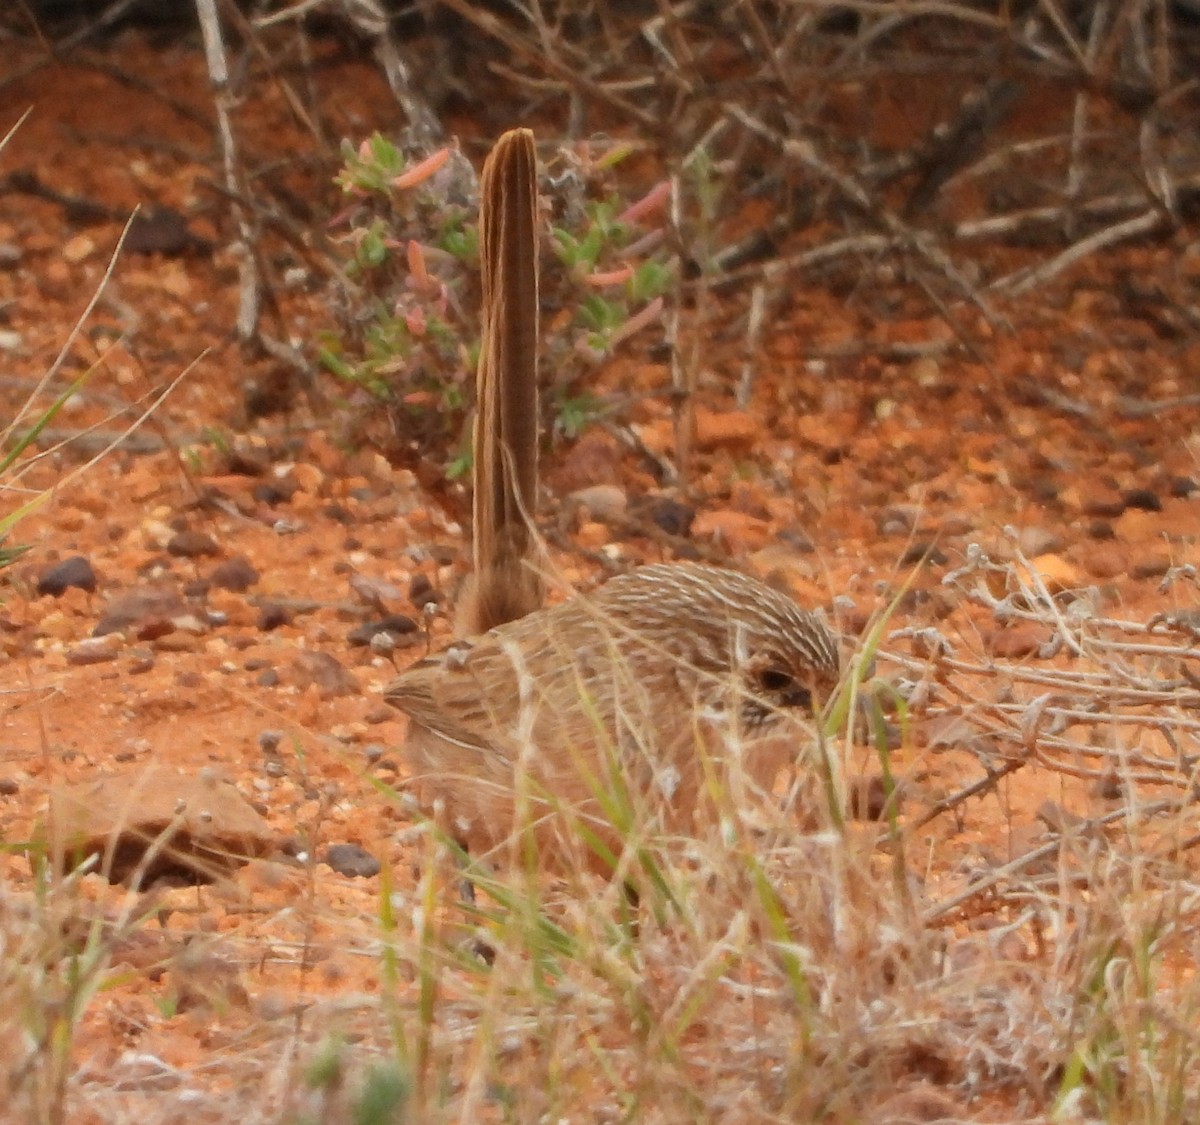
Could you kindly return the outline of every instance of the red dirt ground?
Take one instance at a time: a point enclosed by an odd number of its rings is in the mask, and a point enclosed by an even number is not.
[[[43,184],[112,209],[113,219],[82,224],[58,203],[11,189],[0,198],[0,242],[16,259],[0,268],[0,327],[7,331],[0,396],[8,417],[52,363],[102,277],[127,212],[136,204],[164,204],[186,215],[192,233],[217,245],[175,257],[127,254],[71,349],[56,386],[98,365],[53,429],[117,433],[132,409],[187,371],[141,431],[147,452],[118,449],[62,487],[13,537],[32,546],[1,585],[0,839],[27,839],[51,783],[159,762],[226,773],[259,805],[273,828],[309,854],[348,841],[408,871],[404,813],[375,790],[371,780],[394,781],[402,724],[379,698],[393,663],[346,639],[372,612],[350,580],[379,581],[388,611],[415,613],[406,596],[415,574],[450,592],[459,572],[461,498],[369,450],[340,449],[331,387],[292,395],[284,412],[251,418],[247,389],[289,379],[277,360],[248,357],[233,339],[238,283],[223,206],[212,185],[211,133],[156,96],[164,88],[206,120],[211,112],[201,53],[186,45],[155,48],[129,37],[120,43],[121,66],[149,84],[139,89],[84,63],[42,66],[3,90],[4,130],[27,105],[34,110],[0,157],[0,173],[34,172]],[[1121,400],[1164,401],[1194,390],[1200,341],[1164,339],[1120,298],[1119,278],[1169,276],[1196,293],[1200,253],[1184,236],[1091,260],[1007,309],[1011,334],[960,308],[957,321],[978,354],[966,359],[920,297],[896,286],[888,311],[821,290],[798,288],[765,335],[752,404],[740,418],[718,386],[705,388],[691,503],[699,510],[692,537],[701,553],[783,579],[801,600],[829,606],[850,633],[898,591],[926,544],[939,549],[899,608],[897,625],[935,624],[966,652],[1026,650],[939,582],[974,542],[1003,554],[1007,525],[1064,586],[1099,585],[1110,614],[1140,621],[1188,597],[1159,587],[1167,565],[1200,564],[1200,498],[1181,494],[1183,478],[1200,479],[1194,408],[1123,415]],[[219,930],[263,945],[263,964],[226,995],[232,1008],[220,1022],[162,1011],[163,981],[139,974],[113,987],[83,1020],[76,1057],[100,1075],[134,1037],[140,1050],[190,1071],[207,1054],[235,1051],[249,1004],[289,1010],[305,996],[375,989],[377,964],[357,951],[378,906],[378,879],[348,879],[319,864],[290,871],[256,861],[222,889],[165,891],[162,910],[168,936]],[[945,855],[1009,854],[1047,796],[1082,815],[1105,811],[1088,786],[1030,770],[1017,774],[994,796],[924,830]],[[71,662],[114,598],[144,585],[169,588],[222,618],[116,642],[102,663]],[[339,59],[318,72],[330,131],[353,138],[397,127],[398,115],[371,66]],[[563,489],[612,480],[636,497],[648,478],[629,457],[596,435],[555,453],[550,479]],[[571,519],[557,561],[578,582],[596,574],[591,552],[610,541],[619,560],[670,558],[671,548],[644,535]],[[298,345],[328,323],[322,286],[296,250],[274,243],[274,274],[296,267],[280,313]],[[292,155],[312,147],[275,85],[263,83],[252,111],[240,110],[243,143]],[[900,751],[897,767],[915,780],[909,815],[980,775],[973,757]],[[84,554],[99,577],[97,592],[37,597],[37,579],[54,561]],[[672,419],[664,396],[641,403],[628,419],[650,449],[670,448]],[[350,673],[346,694],[330,694],[296,667],[300,653],[327,653]],[[602,375],[607,389],[664,386],[666,369],[622,360]],[[259,577],[243,594],[206,586],[214,567],[234,556],[246,559]],[[23,487],[49,486],[80,462],[69,447],[26,474]],[[292,189],[313,193],[314,224],[338,204],[327,180],[295,174]],[[210,535],[217,554],[181,558],[166,547],[182,529]],[[736,373],[743,362],[736,340],[716,338],[709,368]],[[1120,504],[1106,516],[1103,503],[1137,488],[1154,494],[1161,511]],[[259,477],[230,471],[230,443],[261,460]],[[18,889],[31,882],[25,858],[5,856],[2,877]],[[296,489],[272,505],[255,488],[281,477]],[[957,885],[949,862],[934,858],[929,887]],[[267,729],[283,731],[278,759],[263,753],[258,737]],[[928,356],[895,359],[894,344],[929,343]],[[286,610],[278,628],[262,628],[264,605]],[[288,911],[302,891],[311,909]]]

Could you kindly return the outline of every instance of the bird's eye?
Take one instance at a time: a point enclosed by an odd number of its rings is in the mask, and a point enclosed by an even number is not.
[[[768,668],[760,672],[758,679],[761,687],[764,691],[775,693],[781,693],[786,691],[794,685],[794,677],[785,670],[777,668]]]

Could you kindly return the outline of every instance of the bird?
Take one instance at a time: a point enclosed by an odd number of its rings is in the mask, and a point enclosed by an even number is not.
[[[592,592],[546,606],[546,562],[533,525],[537,492],[537,155],[530,130],[504,133],[488,157],[481,180],[480,242],[483,283],[483,341],[476,375],[478,408],[474,430],[473,575],[456,620],[457,641],[409,666],[385,687],[384,700],[410,717],[403,754],[420,803],[471,856],[535,858],[540,865],[615,870],[628,841],[648,825],[664,834],[688,836],[715,812],[714,795],[727,785],[748,783],[769,792],[780,767],[796,760],[803,732],[794,719],[810,720],[841,677],[838,645],[823,618],[764,582],[731,569],[692,562],[652,563],[611,578]]]

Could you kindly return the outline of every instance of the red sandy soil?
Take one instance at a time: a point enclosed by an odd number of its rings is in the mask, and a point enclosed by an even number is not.
[[[461,570],[463,497],[415,464],[395,466],[374,450],[341,448],[336,387],[304,388],[277,359],[250,355],[233,340],[238,280],[227,213],[213,186],[212,134],[157,96],[164,88],[207,120],[211,108],[201,53],[188,45],[151,48],[132,36],[119,43],[120,66],[146,82],[137,88],[83,63],[46,64],[4,90],[5,129],[26,105],[34,110],[0,157],[0,172],[31,171],[57,191],[112,208],[113,218],[83,224],[58,203],[13,190],[0,197],[0,242],[13,256],[0,270],[0,326],[7,331],[0,396],[9,417],[50,365],[101,279],[127,213],[136,203],[174,207],[204,243],[178,256],[126,254],[70,351],[56,386],[97,365],[53,429],[114,433],[173,379],[183,377],[139,431],[147,451],[116,450],[76,477],[81,455],[66,447],[21,479],[26,488],[68,478],[12,538],[32,545],[1,585],[0,838],[27,839],[51,783],[163,763],[230,776],[297,852],[320,856],[329,843],[356,843],[401,873],[412,871],[404,810],[371,783],[397,781],[402,721],[380,701],[394,663],[346,640],[349,631],[375,615],[359,580],[377,583],[383,608],[420,617],[407,595],[417,574],[450,597]],[[1120,297],[1118,278],[1167,276],[1197,292],[1200,255],[1180,237],[1090,260],[1004,310],[1015,327],[998,333],[979,314],[956,310],[975,357],[954,347],[950,329],[905,287],[864,300],[800,286],[764,334],[751,407],[739,415],[714,378],[704,387],[690,502],[698,512],[688,549],[781,579],[804,602],[827,605],[851,635],[918,570],[895,624],[936,625],[964,651],[1031,661],[1041,634],[1026,625],[1005,631],[939,582],[974,542],[1005,556],[1007,525],[1063,586],[1099,585],[1109,614],[1141,621],[1189,596],[1159,588],[1167,566],[1199,562],[1200,502],[1181,482],[1200,475],[1192,409],[1122,414],[1121,400],[1169,400],[1194,388],[1200,348],[1192,336],[1169,340]],[[351,879],[320,863],[289,868],[257,860],[218,888],[164,891],[163,941],[209,931],[231,935],[262,950],[261,963],[225,989],[221,1021],[163,1007],[180,974],[133,973],[83,1016],[76,1057],[101,1077],[129,1045],[186,1070],[234,1051],[265,1006],[288,1012],[306,997],[374,991],[379,965],[365,950],[378,909],[379,878]],[[928,886],[953,888],[964,855],[1008,856],[1048,796],[1081,816],[1107,808],[1089,785],[1031,769],[924,831],[936,845]],[[397,126],[397,114],[369,64],[338,59],[317,72],[330,134],[354,137]],[[577,583],[596,576],[595,551],[629,562],[672,557],[672,545],[638,527],[619,529],[566,512],[556,560]],[[651,484],[643,466],[597,432],[553,453],[549,477],[558,492],[609,482],[636,500]],[[113,600],[147,586],[172,590],[196,612],[192,629],[158,622],[111,645],[97,664],[74,661]],[[272,242],[274,276],[294,267],[279,313],[300,348],[328,323],[325,285],[297,251]],[[238,118],[247,151],[296,155],[313,147],[276,86],[265,82]],[[900,749],[896,769],[916,780],[908,816],[981,775],[973,756]],[[98,575],[98,590],[37,597],[37,580],[54,562],[85,555]],[[650,449],[670,449],[672,418],[664,396],[645,400],[626,418]],[[664,388],[667,369],[624,359],[603,372],[604,391]],[[326,172],[290,173],[291,190],[308,193],[316,225],[338,205]],[[210,585],[213,570],[240,557],[258,577],[243,593]],[[740,372],[739,341],[715,334],[707,369]],[[302,657],[324,653],[346,671],[330,685],[312,681]],[[250,388],[282,387],[277,410],[254,417]],[[19,890],[31,882],[25,858],[0,858],[4,880]],[[203,533],[206,554],[178,554],[180,531]],[[1146,490],[1162,510],[1128,505],[1130,490]],[[394,655],[400,666],[426,649],[421,636]],[[927,355],[900,359],[894,344],[930,344]],[[88,893],[115,903],[120,893],[90,879]],[[250,476],[229,461],[230,447],[251,455]],[[274,754],[258,741],[270,729],[284,734]],[[870,751],[854,750],[856,765],[870,773]],[[435,643],[449,633],[442,618],[432,624]],[[281,499],[260,486],[285,483]]]

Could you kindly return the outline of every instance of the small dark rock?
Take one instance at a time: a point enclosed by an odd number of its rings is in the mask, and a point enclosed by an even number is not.
[[[381,866],[378,860],[356,844],[333,844],[327,850],[323,862],[340,874],[349,877],[370,878],[380,873]]]
[[[362,719],[368,724],[376,725],[396,718],[396,711],[385,705],[380,705],[369,709]]]
[[[291,619],[290,611],[276,603],[266,603],[260,607],[257,625],[260,631],[268,632],[288,624]]]
[[[82,556],[72,556],[52,566],[42,573],[37,582],[37,592],[39,596],[50,596],[59,597],[69,588],[80,588],[90,593],[96,591],[97,577],[88,559]]]
[[[260,732],[257,740],[259,748],[264,754],[276,754],[284,736],[282,731],[271,729],[267,729]]]
[[[281,487],[277,482],[264,482],[255,486],[252,492],[253,499],[259,503],[265,504],[269,507],[274,507],[286,502],[294,492],[294,487],[290,491]]]
[[[335,522],[345,525],[353,524],[355,521],[353,514],[340,504],[336,503],[331,503],[326,507],[325,512],[326,517]]]
[[[945,565],[947,560],[945,554],[935,545],[926,542],[914,541],[903,553],[901,559],[902,565],[913,565],[924,562],[930,565]]]
[[[1162,510],[1162,503],[1158,495],[1152,490],[1145,488],[1133,488],[1123,492],[1123,498],[1127,507],[1145,511],[1158,512]]]
[[[1112,540],[1116,538],[1115,531],[1110,523],[1104,520],[1094,520],[1088,525],[1087,532],[1088,536],[1095,540]]]
[[[9,778],[0,778],[0,795],[7,796],[11,796],[16,795],[19,791],[19,786],[16,780]]]
[[[234,556],[218,564],[211,573],[209,580],[213,586],[233,592],[242,593],[259,581],[260,573],[242,556]]]
[[[1082,499],[1081,508],[1084,515],[1094,517],[1109,519],[1117,518],[1123,513],[1127,505],[1124,496],[1114,491],[1098,488],[1093,492],[1087,495]]]
[[[197,579],[187,582],[183,585],[182,592],[187,599],[202,600],[206,598],[211,588],[211,582],[204,579]]]
[[[422,573],[416,573],[410,583],[408,596],[411,604],[418,608],[430,603],[436,603],[440,600],[438,594],[428,576]]]
[[[670,497],[658,496],[647,501],[645,511],[650,520],[665,533],[674,537],[683,538],[689,537],[696,513],[695,509]]]
[[[402,595],[400,590],[390,583],[382,579],[369,577],[360,573],[352,572],[349,577],[348,582],[351,590],[365,603],[383,609],[386,602],[399,600]]]
[[[280,677],[278,671],[273,668],[268,668],[260,673],[256,680],[256,685],[264,687],[275,687],[279,685],[280,681]]]
[[[356,627],[349,632],[347,639],[352,646],[360,647],[370,645],[375,636],[382,633],[389,637],[396,644],[407,644],[407,639],[419,631],[419,626],[413,619],[405,615],[395,614]]]
[[[259,449],[243,446],[236,446],[227,454],[227,469],[230,474],[249,477],[261,477],[268,471],[270,463],[266,451]]]
[[[220,548],[214,539],[205,532],[193,530],[183,530],[173,535],[167,544],[166,550],[169,554],[177,557],[190,558],[209,556],[217,556],[220,552]]]
[[[1171,561],[1166,555],[1152,556],[1135,562],[1131,568],[1131,574],[1133,578],[1141,580],[1163,577],[1171,567]]]
[[[296,681],[302,691],[315,684],[322,698],[328,698],[359,694],[361,688],[355,676],[330,654],[318,651],[300,651],[293,664]]]
[[[162,254],[169,257],[183,255],[187,250],[211,248],[211,244],[191,232],[183,215],[172,208],[162,205],[153,205],[137,212],[130,218],[123,248],[128,252],[136,254]]]
[[[1200,487],[1194,479],[1186,476],[1178,476],[1171,478],[1168,487],[1170,495],[1175,498],[1185,498],[1189,496]]]

